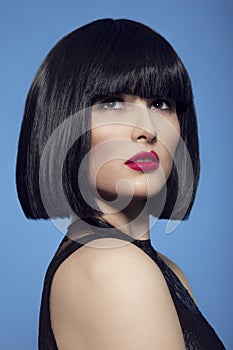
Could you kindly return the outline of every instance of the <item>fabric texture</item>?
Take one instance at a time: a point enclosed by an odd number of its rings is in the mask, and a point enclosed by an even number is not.
[[[128,236],[118,231],[118,233],[106,235],[105,233],[104,238],[112,237],[127,240],[141,249],[155,262],[160,269],[166,281],[172,298],[180,321],[186,348],[186,350],[224,350],[225,348],[213,329],[209,324],[200,311],[187,291],[178,278],[160,257],[152,245],[150,240],[133,240]],[[85,244],[95,239],[103,238],[102,232],[95,232],[94,234],[84,235],[78,242],[70,239],[68,235],[64,238],[59,247],[47,270],[45,278],[40,312],[39,335],[39,350],[58,350],[51,325],[50,312],[50,293],[53,276],[60,265],[74,252]],[[68,233],[72,233],[73,226],[72,225]]]

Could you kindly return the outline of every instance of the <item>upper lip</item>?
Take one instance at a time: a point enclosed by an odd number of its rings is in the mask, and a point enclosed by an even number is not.
[[[159,162],[159,157],[156,152],[152,151],[148,152],[143,151],[141,152],[140,152],[134,155],[125,162],[125,164],[129,163],[130,162],[134,162],[140,159],[149,159],[156,162]]]

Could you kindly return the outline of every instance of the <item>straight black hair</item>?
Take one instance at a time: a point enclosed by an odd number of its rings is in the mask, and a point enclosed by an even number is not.
[[[72,32],[59,41],[46,57],[38,71],[28,93],[19,141],[16,172],[16,177],[18,196],[26,217],[34,219],[45,218],[67,217],[74,213],[79,217],[102,217],[89,190],[88,175],[82,179],[82,186],[88,197],[88,202],[83,197],[77,181],[80,165],[84,157],[90,149],[90,107],[95,100],[103,97],[123,94],[130,94],[145,98],[163,97],[175,101],[180,125],[182,142],[178,145],[171,174],[167,182],[167,192],[166,201],[160,218],[182,219],[188,216],[192,207],[196,192],[199,176],[199,153],[197,125],[190,79],[182,62],[172,47],[162,36],[146,26],[135,21],[123,19],[101,19],[84,26]],[[156,215],[152,200],[150,206],[151,214]]]

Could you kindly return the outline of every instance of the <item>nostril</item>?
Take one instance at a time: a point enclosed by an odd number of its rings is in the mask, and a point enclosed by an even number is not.
[[[137,140],[139,140],[143,139],[144,140],[148,138],[144,135],[141,135],[137,137]]]
[[[157,136],[155,135],[150,134],[152,135],[147,135],[141,134],[143,135],[139,135],[137,138],[138,141],[142,140],[146,140],[149,144],[152,144],[156,142],[157,140]]]
[[[157,142],[157,136],[155,135],[149,140],[147,141],[152,144],[153,143]]]

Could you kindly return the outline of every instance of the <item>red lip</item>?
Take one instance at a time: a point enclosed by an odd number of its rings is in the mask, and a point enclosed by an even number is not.
[[[140,152],[136,154],[125,162],[124,164],[128,166],[130,168],[137,171],[146,172],[156,170],[159,166],[159,157],[156,152],[152,151],[148,152]]]

